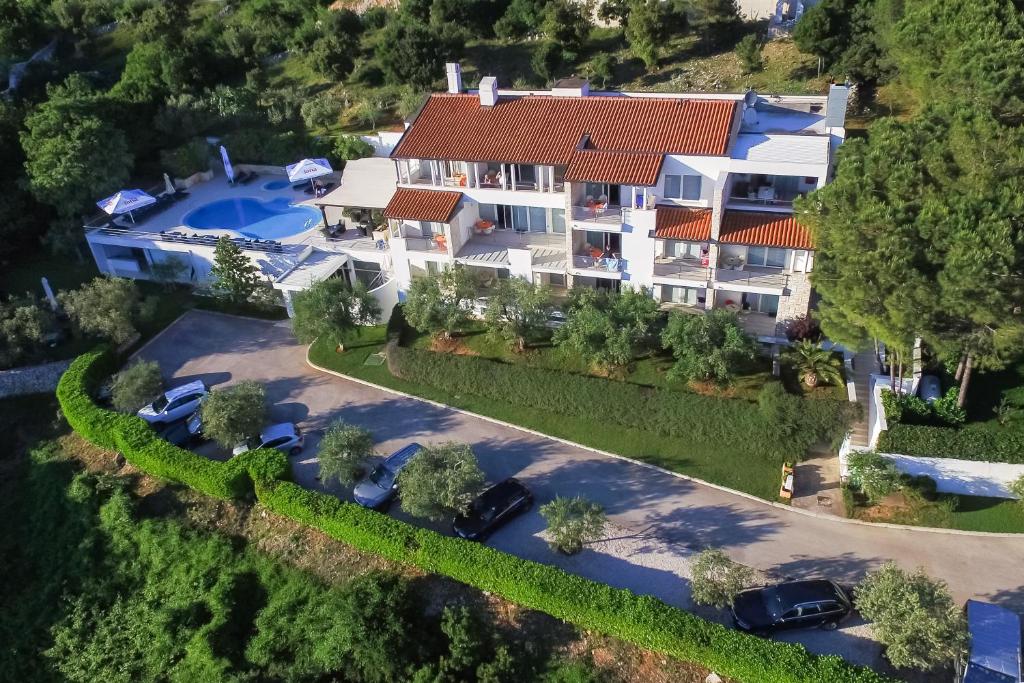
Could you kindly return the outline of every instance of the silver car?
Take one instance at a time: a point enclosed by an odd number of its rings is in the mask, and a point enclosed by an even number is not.
[[[149,423],[158,426],[173,422],[187,417],[197,410],[208,393],[208,388],[203,382],[198,380],[169,390],[148,405],[140,409],[137,415]]]
[[[304,437],[299,427],[293,423],[279,423],[267,427],[257,436],[251,438],[237,445],[233,450],[233,455],[238,455],[259,448],[274,448],[294,456],[301,453],[304,443]]]
[[[378,465],[362,480],[355,485],[353,492],[353,496],[356,502],[365,507],[376,509],[384,508],[395,496],[398,488],[397,478],[401,471],[408,463],[423,447],[417,443],[412,443],[391,455]]]

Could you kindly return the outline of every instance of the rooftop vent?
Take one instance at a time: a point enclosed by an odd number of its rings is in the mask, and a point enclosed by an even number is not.
[[[825,119],[825,126],[831,128],[841,128],[845,126],[845,120],[850,88],[846,85],[836,85],[832,84],[830,87],[826,102]]]
[[[448,89],[448,93],[459,93],[462,89],[462,80],[461,67],[459,63],[446,63],[446,69]]]
[[[743,123],[748,126],[753,126],[757,124],[758,120],[758,116],[756,106],[759,95],[752,89],[748,89],[744,95],[743,102]]]
[[[557,96],[576,97],[580,97],[589,95],[589,80],[573,76],[556,80],[552,86],[551,94]]]
[[[479,85],[479,96],[481,106],[489,107],[496,105],[498,98],[498,92],[497,79],[492,76],[488,76],[481,79]]]

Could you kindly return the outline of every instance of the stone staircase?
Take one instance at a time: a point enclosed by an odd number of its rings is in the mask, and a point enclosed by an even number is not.
[[[862,417],[852,426],[851,445],[860,448],[869,448],[869,442],[868,410],[870,402],[870,376],[879,372],[879,367],[874,351],[870,350],[858,352],[853,359],[853,377],[857,402],[862,406]]]

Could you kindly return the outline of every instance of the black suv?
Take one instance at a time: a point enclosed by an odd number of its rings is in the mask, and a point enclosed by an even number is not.
[[[835,629],[852,611],[852,604],[849,594],[842,588],[829,580],[806,580],[785,583],[741,592],[735,598],[732,609],[733,621],[738,629],[759,634],[768,634],[775,631],[804,628],[819,627],[829,630]]]
[[[491,533],[517,515],[529,509],[533,503],[533,496],[517,479],[510,478],[485,490],[471,503],[467,512],[456,517],[453,523],[453,531],[460,537],[468,540],[481,541],[487,538]]]

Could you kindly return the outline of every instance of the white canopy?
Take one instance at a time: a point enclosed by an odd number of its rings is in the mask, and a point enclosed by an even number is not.
[[[333,169],[327,159],[320,158],[318,159],[305,159],[287,166],[286,171],[290,182],[296,182],[304,180],[309,180],[332,173]]]
[[[397,178],[395,163],[392,159],[385,157],[370,157],[347,161],[343,171],[340,186],[315,201],[316,205],[384,209],[388,204],[396,190]]]
[[[156,199],[140,189],[132,189],[121,191],[112,196],[97,202],[97,206],[109,215],[118,215],[130,212],[155,203]]]

